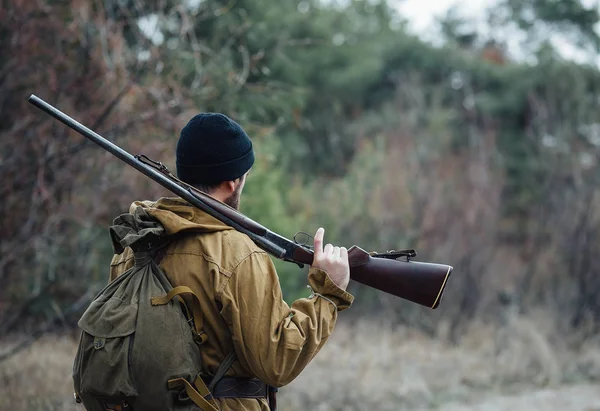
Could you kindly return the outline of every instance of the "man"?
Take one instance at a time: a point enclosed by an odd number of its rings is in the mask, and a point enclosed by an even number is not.
[[[314,241],[314,261],[308,275],[308,283],[313,292],[310,297],[297,300],[289,307],[283,299],[278,277],[270,257],[247,237],[179,198],[162,198],[155,202],[134,202],[131,208],[141,206],[164,226],[167,234],[179,236],[167,248],[159,265],[174,286],[187,285],[198,295],[202,304],[202,328],[208,339],[201,346],[203,372],[211,376],[226,370],[225,377],[212,389],[220,410],[269,410],[266,386],[281,387],[292,381],[316,355],[332,332],[339,312],[351,306],[354,297],[345,290],[349,281],[348,250],[328,244],[323,247],[324,229],[317,230]],[[245,132],[238,124],[222,114],[204,113],[193,117],[183,129],[177,145],[177,173],[179,178],[231,206],[237,209],[248,173],[254,162],[252,143]],[[129,251],[113,257],[111,265],[111,281],[133,265],[133,254]],[[237,387],[234,398],[226,398],[224,385]],[[234,359],[230,367],[227,360]]]

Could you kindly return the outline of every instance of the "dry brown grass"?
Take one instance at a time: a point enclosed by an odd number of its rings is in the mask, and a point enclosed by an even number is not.
[[[567,348],[567,342],[553,335],[552,322],[534,318],[517,318],[502,327],[474,323],[457,347],[439,340],[428,338],[410,329],[389,327],[373,322],[341,323],[331,339],[302,375],[282,391],[280,401],[282,411],[294,411],[303,409],[320,410],[425,410],[438,409],[448,402],[467,404],[479,398],[500,393],[507,394],[544,388],[553,389],[562,384],[587,381],[600,381],[600,345],[591,341],[577,350]],[[594,401],[600,401],[599,391]]]
[[[553,390],[568,382],[600,381],[600,346],[597,342],[589,341],[577,350],[568,349],[566,343],[552,335],[551,323],[532,319],[518,318],[518,324],[507,324],[499,329],[488,325],[474,325],[464,336],[460,345],[453,346],[438,339],[427,338],[413,330],[399,327],[392,327],[364,320],[354,322],[342,318],[332,338],[300,377],[280,391],[279,411],[316,410],[425,410],[438,409],[448,402],[466,405],[476,399],[499,393],[544,389]],[[38,342],[0,365],[0,410],[81,410],[72,401],[71,367],[76,348],[76,340],[73,335],[47,335]],[[13,340],[3,339],[0,343],[0,353],[17,342]],[[594,401],[600,401],[600,392]]]
[[[28,411],[47,410],[62,410],[66,411],[83,409],[75,406],[73,399],[71,369],[76,350],[76,341],[72,336],[62,335],[46,335],[36,343],[0,364],[0,377],[1,381],[0,394],[0,410]],[[0,340],[0,352],[4,352],[8,348],[20,343],[18,339]]]

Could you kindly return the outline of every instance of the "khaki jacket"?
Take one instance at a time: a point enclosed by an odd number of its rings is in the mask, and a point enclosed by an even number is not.
[[[290,306],[283,300],[278,276],[269,255],[255,245],[249,237],[227,226],[206,213],[177,198],[162,198],[155,202],[134,202],[131,207],[141,206],[164,226],[167,236],[189,230],[191,235],[182,237],[169,245],[160,264],[173,286],[187,285],[198,295],[202,304],[203,328],[209,338],[200,348],[204,372],[213,375],[220,364],[233,349],[238,357],[226,375],[245,378],[255,377],[272,386],[281,387],[292,381],[317,354],[332,332],[339,312],[349,307],[354,297],[334,284],[324,271],[311,268],[308,275],[308,283],[314,291],[328,298],[300,298]],[[218,401],[221,410],[269,410],[265,399],[224,399]],[[127,248],[122,254],[113,256],[109,279],[113,280],[133,265],[133,253]]]

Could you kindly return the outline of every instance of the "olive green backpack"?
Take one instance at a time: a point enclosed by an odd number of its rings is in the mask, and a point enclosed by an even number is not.
[[[116,218],[110,232],[116,254],[121,254],[127,246],[134,251],[135,265],[109,284],[97,295],[78,322],[82,331],[73,369],[75,399],[91,411],[119,410],[123,411],[144,410],[218,410],[217,406],[201,376],[200,346],[205,341],[200,314],[200,302],[192,290],[185,286],[173,287],[155,260],[157,251],[166,245],[163,227],[149,215],[140,206],[131,214],[124,214]],[[188,310],[180,294],[192,295],[195,306]],[[216,373],[222,375],[233,360],[228,357]]]

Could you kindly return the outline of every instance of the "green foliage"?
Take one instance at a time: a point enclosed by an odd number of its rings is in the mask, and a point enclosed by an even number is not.
[[[600,19],[600,11],[598,5],[587,7],[579,0],[505,0],[497,7],[504,8],[508,12],[506,20],[514,22],[521,28],[532,34],[540,25],[548,25],[565,33],[571,33],[577,45],[584,47],[588,46],[600,53],[600,34],[595,28]]]
[[[404,31],[399,18],[385,1],[360,0],[325,2],[314,0],[203,0],[187,6],[175,0],[109,0],[102,2],[80,1],[75,13],[65,2],[47,2],[47,18],[21,4],[23,21],[37,19],[70,28],[63,40],[50,42],[42,71],[33,48],[24,47],[22,70],[38,69],[14,78],[12,41],[2,42],[0,67],[9,77],[0,77],[0,86],[8,97],[42,85],[62,103],[70,95],[66,109],[89,110],[83,120],[95,119],[127,80],[134,85],[111,118],[110,137],[131,135],[124,145],[129,149],[163,157],[173,146],[181,124],[198,111],[222,111],[243,124],[255,142],[257,158],[242,200],[242,212],[288,238],[302,230],[312,235],[320,225],[326,228],[326,241],[373,250],[422,246],[425,257],[456,262],[456,271],[463,274],[454,293],[457,311],[473,313],[491,272],[484,261],[508,238],[510,250],[532,261],[565,243],[559,234],[568,231],[579,243],[596,235],[595,220],[582,218],[592,206],[597,177],[600,113],[600,73],[599,68],[563,61],[545,40],[546,29],[559,28],[590,50],[598,50],[598,10],[584,7],[580,1],[505,0],[494,9],[496,25],[511,24],[524,29],[534,41],[535,64],[511,61],[499,44],[478,31],[454,11],[440,22],[446,43],[437,48]],[[106,166],[102,157],[63,161],[54,169],[44,167],[46,158],[59,149],[52,143],[31,137],[58,134],[67,145],[69,138],[33,119],[20,120],[11,96],[3,106],[0,124],[4,151],[0,167],[13,167],[2,193],[8,194],[2,226],[15,243],[27,245],[22,260],[37,255],[36,266],[22,283],[11,285],[13,295],[28,292],[39,284],[54,281],[65,295],[77,294],[85,284],[103,278],[110,251],[98,233],[133,200],[157,194],[150,184],[120,168]],[[305,294],[305,271],[292,264],[276,261],[287,301]],[[580,261],[552,260],[559,267],[572,267],[571,289],[594,289],[595,283],[583,274],[593,271],[592,257]],[[89,263],[89,276],[71,288],[70,255],[86,255],[77,264]],[[586,237],[571,233],[572,217],[561,214],[568,198],[577,204]],[[6,13],[0,37],[24,39]],[[31,38],[50,39],[42,23],[27,25]],[[26,265],[7,259],[11,279],[28,270]],[[140,19],[157,26],[154,40],[142,33]],[[27,182],[16,177],[25,165],[33,170]],[[13,210],[32,223],[16,228]],[[12,197],[16,182],[28,191]],[[27,213],[22,204],[36,201],[36,208]],[[104,16],[106,21],[84,19],[85,15]],[[522,273],[522,284],[535,281]],[[586,244],[588,257],[596,250]],[[31,124],[39,128],[23,133]],[[535,298],[549,298],[540,291]]]
[[[198,18],[194,27],[187,34],[188,39],[181,39],[179,26],[185,22],[174,16],[174,24],[164,19],[167,37],[164,44],[172,44],[171,48],[163,46],[167,63],[162,72],[189,87],[189,94],[200,109],[238,113],[238,119],[278,125],[278,136],[287,148],[281,154],[281,161],[291,165],[295,171],[306,169],[343,175],[344,163],[353,150],[353,141],[340,133],[343,125],[361,110],[361,106],[370,100],[372,85],[380,82],[384,54],[394,35],[391,28],[392,14],[384,3],[375,4],[368,1],[353,1],[342,7],[311,2],[277,2],[265,0],[261,2],[234,1],[224,12],[211,16],[209,12],[215,9],[215,1],[202,1],[196,14],[207,18]]]

